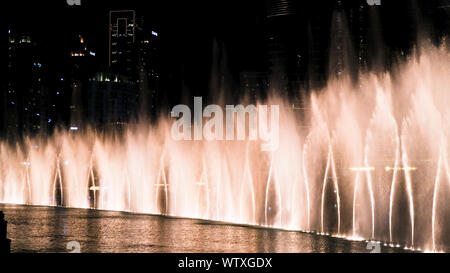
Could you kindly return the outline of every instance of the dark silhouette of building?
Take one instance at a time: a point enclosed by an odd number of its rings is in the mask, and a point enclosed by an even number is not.
[[[267,19],[268,62],[269,64],[268,71],[271,76],[271,88],[284,95],[292,95],[300,89],[301,85],[305,82],[307,69],[307,59],[306,22],[305,18],[300,15],[300,2],[289,0],[268,0]]]
[[[396,55],[406,55],[415,43],[416,28],[412,19],[414,7],[405,1],[385,1],[380,5],[371,5],[365,0],[347,1],[343,0],[303,2],[288,0],[267,0],[267,11],[266,32],[268,44],[268,72],[270,76],[270,88],[290,97],[297,96],[301,90],[310,90],[324,87],[330,77],[339,77],[343,75],[349,75],[356,81],[360,72],[370,70],[384,70],[390,68],[392,64],[390,60],[395,59]],[[389,44],[389,39],[396,41]],[[401,25],[395,22],[402,21]],[[388,31],[382,32],[386,27]],[[401,41],[396,37],[402,37]]]
[[[80,128],[87,118],[88,98],[91,85],[90,79],[94,76],[98,66],[96,66],[96,52],[89,48],[86,40],[82,34],[78,35],[73,43],[72,49],[70,53],[69,64],[69,70],[66,76],[69,82],[70,106],[69,104],[70,114],[70,119],[69,128]]]
[[[127,77],[118,74],[106,73],[99,73],[91,79],[88,99],[89,103],[88,116],[89,123],[96,128],[110,129],[121,128],[127,125],[130,120],[136,119],[137,114],[138,96],[136,82]]]
[[[8,31],[8,56],[6,80],[7,84],[4,96],[4,130],[9,138],[19,136],[23,133],[33,134],[47,134],[48,121],[46,117],[47,111],[47,95],[48,91],[47,84],[47,65],[44,63],[39,45],[35,42],[29,34],[19,33],[10,28]]]
[[[136,37],[135,52],[137,61],[136,64],[137,81],[139,89],[139,95],[141,103],[140,108],[140,115],[148,116],[152,118],[158,117],[160,113],[160,106],[162,99],[160,92],[160,68],[161,64],[160,55],[160,45],[159,32],[148,23],[142,15],[136,19]]]
[[[113,10],[109,12],[109,65],[112,72],[118,74],[133,77],[136,61],[135,46],[136,38],[135,34],[136,26],[136,12],[133,10]]]
[[[135,94],[139,97],[139,103],[136,110],[142,118],[150,117],[155,118],[159,115],[160,102],[162,98],[159,92],[160,63],[159,40],[159,34],[143,16],[138,16],[134,10],[115,10],[109,12],[110,28],[109,51],[109,69],[111,73],[119,77],[121,82],[136,82],[136,87]],[[127,86],[126,94],[128,93],[130,86]]]

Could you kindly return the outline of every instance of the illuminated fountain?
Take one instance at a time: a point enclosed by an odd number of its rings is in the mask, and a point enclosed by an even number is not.
[[[0,142],[0,202],[22,204],[102,209],[195,218],[312,232],[359,240],[381,241],[387,245],[434,251],[449,251],[448,220],[450,206],[447,199],[450,192],[449,144],[450,134],[450,73],[449,52],[444,48],[427,47],[424,54],[414,57],[399,67],[395,73],[378,75],[364,74],[356,85],[345,79],[331,80],[326,88],[312,93],[307,109],[301,116],[293,112],[283,98],[273,96],[262,104],[280,104],[280,146],[275,152],[264,152],[257,141],[174,141],[169,130],[173,120],[162,118],[156,126],[139,125],[131,126],[122,136],[98,134],[91,130],[75,134],[60,132],[45,140],[36,138],[14,145]],[[299,130],[299,120],[312,126]]]

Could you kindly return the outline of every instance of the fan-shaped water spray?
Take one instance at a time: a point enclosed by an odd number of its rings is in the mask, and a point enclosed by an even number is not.
[[[450,102],[448,73],[450,65],[447,61],[449,54],[445,48],[427,48],[400,66],[395,73],[361,76],[357,85],[344,78],[330,81],[327,87],[312,93],[303,113],[293,112],[286,99],[275,95],[258,104],[280,105],[280,149],[271,152],[261,151],[260,140],[229,141],[175,141],[171,136],[170,126],[174,120],[162,117],[156,125],[134,124],[120,134],[99,133],[89,129],[77,132],[58,132],[47,138],[29,138],[20,143],[0,142],[0,202],[22,204],[115,210],[204,219],[305,231],[349,238],[382,241],[388,244],[411,248],[436,251],[449,249],[450,242],[445,233],[449,209],[448,198],[441,198],[450,188],[450,174],[448,150],[450,124],[447,107]],[[311,126],[299,128],[298,121],[305,121]]]

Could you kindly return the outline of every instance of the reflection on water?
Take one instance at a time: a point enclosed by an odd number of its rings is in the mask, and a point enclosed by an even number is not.
[[[356,242],[304,233],[265,229],[207,222],[199,220],[181,219],[107,211],[14,205],[0,205],[0,210],[4,211],[8,224],[8,236],[12,241],[12,252],[70,252],[66,248],[68,241],[78,241],[81,246],[81,252],[89,253],[106,252],[276,252],[357,252],[368,253],[366,242]],[[399,252],[399,249],[381,247],[381,252]]]

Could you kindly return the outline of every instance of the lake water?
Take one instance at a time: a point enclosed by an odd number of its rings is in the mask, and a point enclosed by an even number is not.
[[[12,252],[69,252],[66,245],[72,241],[79,242],[81,253],[140,252],[150,253],[157,252],[272,252],[282,253],[329,252],[347,253],[351,252],[368,253],[367,243],[362,241],[350,241],[342,239],[305,233],[226,224],[200,220],[172,218],[169,217],[83,209],[72,209],[57,207],[43,207],[0,204],[0,209],[4,212],[8,225],[8,238],[12,240]],[[401,249],[381,246],[381,252],[402,252]]]

